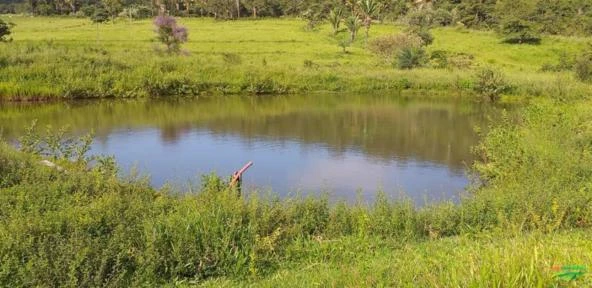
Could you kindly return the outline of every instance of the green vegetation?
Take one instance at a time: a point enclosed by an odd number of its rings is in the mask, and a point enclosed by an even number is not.
[[[151,3],[108,0],[98,2],[50,1],[25,3],[11,0],[0,7],[43,15],[75,13],[79,18],[34,18],[14,15],[11,20],[17,24],[11,31],[6,27],[14,41],[0,44],[0,100],[12,100],[189,96],[216,94],[275,94],[305,92],[363,92],[390,90],[440,93],[449,98],[460,94],[495,102],[507,96],[530,100],[519,114],[505,114],[491,125],[474,151],[477,160],[471,168],[475,178],[469,195],[458,203],[444,202],[417,208],[408,201],[394,201],[379,192],[374,203],[330,203],[324,198],[279,199],[273,195],[255,193],[242,195],[217,175],[204,176],[203,185],[182,194],[150,187],[146,178],[117,178],[118,169],[111,157],[86,158],[90,138],[66,139],[63,131],[42,135],[32,129],[21,141],[21,152],[0,142],[0,286],[252,286],[405,286],[409,287],[468,286],[520,287],[591,286],[589,273],[570,282],[554,276],[554,265],[591,265],[592,207],[592,53],[586,37],[592,32],[592,6],[585,0],[532,1],[416,1],[412,4],[370,0],[294,5],[294,1],[172,1]],[[171,25],[159,37],[170,53],[159,53],[152,22],[146,19],[148,11],[222,18],[299,15],[308,22],[293,18],[217,22],[208,18],[184,18],[179,21],[187,30]],[[151,109],[141,117],[166,123],[169,116],[197,121],[211,117],[205,104],[184,114],[155,117],[163,109]],[[369,132],[368,150],[388,143]],[[227,109],[240,117],[251,107],[240,103]],[[249,111],[253,118],[274,113],[274,109]],[[336,146],[354,140],[335,137]],[[41,159],[51,159],[57,166],[42,164]],[[87,121],[64,117],[72,124]],[[364,26],[366,39],[356,36]],[[127,113],[108,107],[110,113]]]
[[[180,53],[180,44],[187,42],[188,34],[187,30],[184,26],[179,26],[174,18],[170,16],[159,16],[154,19],[154,24],[156,27],[157,38],[160,42],[166,46],[166,52],[171,53]],[[225,57],[228,54],[224,54]]]
[[[0,283],[4,286],[76,286],[182,284],[237,285],[237,281],[267,286],[315,283],[338,285],[436,286],[442,283],[454,283],[460,286],[547,286],[560,283],[551,268],[556,265],[589,265],[591,257],[588,242],[592,220],[591,166],[592,106],[538,99],[522,115],[503,118],[475,150],[481,160],[475,166],[483,184],[459,204],[445,202],[417,209],[407,202],[393,202],[380,193],[375,203],[330,204],[322,198],[292,199],[279,200],[272,196],[256,195],[241,197],[217,176],[206,176],[203,187],[182,195],[152,189],[143,178],[117,179],[115,166],[110,158],[88,159],[81,156],[88,142],[84,139],[78,142],[48,134],[40,138],[33,130],[22,140],[23,150],[52,159],[60,169],[41,166],[39,156],[17,152],[3,144],[0,148],[0,222]],[[588,274],[574,282],[581,287],[591,283]],[[328,273],[310,273],[311,269],[319,270]],[[86,170],[89,160],[96,164]]]
[[[563,97],[581,98],[591,93],[590,86],[576,79],[573,71],[541,72],[541,66],[558,62],[564,53],[576,57],[585,46],[586,39],[545,36],[541,45],[504,45],[495,33],[448,28],[435,28],[431,30],[435,40],[432,45],[425,47],[427,58],[437,51],[446,58],[438,64],[410,70],[400,70],[368,50],[376,39],[401,32],[401,27],[390,24],[373,24],[368,46],[362,38],[350,43],[344,43],[348,53],[336,45],[331,26],[327,24],[321,25],[318,31],[306,32],[300,20],[272,20],[221,22],[208,19],[179,19],[179,24],[185,26],[191,35],[183,47],[189,55],[165,56],[155,52],[156,40],[153,25],[150,20],[122,21],[112,24],[100,24],[100,28],[85,19],[12,17],[11,21],[17,24],[13,29],[14,42],[0,46],[0,98],[7,100],[34,100],[64,98],[128,97],[154,97],[211,94],[273,94],[317,91],[366,92],[381,90],[430,90],[441,93],[458,92],[471,95],[475,81],[475,76],[480,67],[491,66],[499,68],[513,88],[508,95],[557,96],[558,82],[562,83]],[[359,19],[353,19],[359,29],[361,23]],[[349,27],[351,23],[349,17],[344,23]],[[415,54],[411,53],[411,60],[418,59]],[[442,63],[453,63],[443,68]],[[471,65],[465,65],[468,58]]]
[[[11,29],[13,25],[12,23],[7,23],[1,19],[0,20],[0,42],[5,42],[13,40],[11,39],[13,38],[9,38],[9,36],[11,33]]]
[[[172,16],[186,16],[213,17],[219,19],[298,16],[305,18],[308,22],[308,28],[314,28],[324,20],[333,17],[331,11],[341,10],[344,18],[352,16],[361,19],[367,31],[375,21],[397,21],[420,26],[448,26],[461,25],[471,28],[501,30],[509,24],[521,31],[529,31],[528,35],[548,34],[559,35],[589,35],[592,30],[592,7],[587,0],[463,0],[442,0],[438,1],[422,0],[413,1],[403,0],[390,1],[386,0],[371,0],[321,1],[303,0],[299,1],[279,0],[212,0],[205,2],[196,2],[185,0],[154,1],[142,0],[48,0],[41,1],[16,0],[1,0],[0,5],[0,14],[6,13],[29,14],[38,16],[61,15],[71,15],[77,17],[91,17],[96,9],[105,10],[113,20],[117,17],[132,19],[138,19],[157,16],[164,12]]]

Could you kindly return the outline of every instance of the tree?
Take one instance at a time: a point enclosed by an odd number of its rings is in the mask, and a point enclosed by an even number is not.
[[[468,27],[473,28],[478,28],[482,27],[489,28],[497,24],[497,20],[495,15],[495,11],[496,0],[463,0],[458,5],[458,10],[460,21],[461,22]]]
[[[350,42],[354,42],[356,36],[358,31],[361,26],[361,22],[359,18],[354,15],[349,17],[345,19],[345,24],[350,32]]]
[[[342,8],[338,7],[335,7],[330,11],[328,19],[333,29],[333,35],[335,35],[339,32],[339,28],[340,24],[343,19],[343,12]]]
[[[342,48],[342,52],[345,54],[349,53],[348,52],[347,49],[351,44],[351,39],[344,35],[345,36],[336,36],[335,38],[337,42],[338,46]]]
[[[235,10],[236,8],[236,4],[235,0],[209,0],[205,1],[206,5],[206,9],[209,13],[213,14],[215,18],[230,19],[234,18],[237,14]]]
[[[267,5],[266,1],[264,0],[243,0],[243,4],[246,9],[251,10],[251,13],[253,18],[257,18],[260,10],[264,9]]]
[[[424,65],[427,60],[427,56],[423,47],[405,47],[399,52],[397,62],[399,69],[405,69],[409,70]]]
[[[501,27],[501,33],[504,37],[504,42],[514,44],[540,44],[541,38],[533,27],[531,23],[517,18],[513,18],[511,19],[506,19],[502,22]]]
[[[123,7],[121,0],[102,0],[103,3],[105,8],[113,20],[115,19],[115,18],[121,11]]]
[[[11,29],[14,25],[15,24],[4,22],[1,18],[0,21],[0,42],[8,42],[12,40],[12,38],[8,38],[8,36],[12,33]]]
[[[492,103],[498,101],[501,95],[510,89],[510,87],[506,80],[504,75],[498,70],[490,68],[484,68],[476,73],[476,81],[474,89],[477,93],[483,97],[488,98]]]
[[[366,42],[368,39],[369,31],[373,18],[377,16],[379,12],[381,7],[380,3],[375,0],[361,0],[356,4],[362,17],[362,22],[365,28]]]
[[[94,11],[93,15],[91,16],[91,20],[92,22],[97,24],[97,28],[98,26],[98,24],[106,22],[109,20],[109,13],[103,8],[96,8]]]
[[[156,17],[153,22],[156,27],[157,39],[158,40],[165,45],[168,53],[180,53],[180,44],[187,42],[188,38],[188,32],[186,28],[177,24],[175,18],[171,16],[162,15]]]
[[[91,17],[91,21],[96,24],[96,33],[97,31],[96,39],[97,45],[99,41],[99,24],[103,23],[108,21],[109,17],[108,13],[105,9],[101,8],[96,8],[94,11],[93,15]]]
[[[535,26],[534,15],[537,10],[535,1],[529,0],[499,0],[496,5],[496,12],[501,23],[499,31],[504,37],[504,42],[521,44],[523,43],[536,44],[540,43],[540,37]]]
[[[312,30],[315,28],[317,24],[321,23],[325,17],[326,17],[329,10],[329,7],[323,4],[314,4],[310,6],[309,7],[309,8],[303,12],[301,16],[306,20],[308,21],[307,24],[307,29]]]

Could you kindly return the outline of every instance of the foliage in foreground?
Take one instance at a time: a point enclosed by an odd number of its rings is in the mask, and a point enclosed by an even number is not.
[[[285,263],[268,277],[239,281],[229,278],[212,279],[204,283],[204,287],[365,287],[589,287],[592,283],[592,277],[588,266],[592,259],[590,238],[592,233],[589,229],[550,234],[532,233],[509,236],[491,233],[474,236],[467,235],[436,240],[401,243],[394,239],[345,237],[337,240],[316,242],[310,241],[299,247],[306,256],[305,260],[297,263]],[[561,268],[579,264],[584,267],[584,274],[571,281],[559,278]]]
[[[253,195],[241,197],[217,176],[207,176],[202,187],[183,195],[171,195],[169,191],[152,189],[142,178],[118,179],[112,161],[80,158],[73,163],[59,155],[74,155],[54,152],[46,143],[59,143],[53,138],[30,136],[24,142],[29,151],[50,156],[64,171],[39,165],[39,156],[17,152],[3,143],[0,150],[0,286],[115,286],[198,281],[220,277],[237,280],[272,275],[286,263],[306,263],[310,261],[331,261],[331,255],[354,255],[358,246],[368,254],[386,240],[402,244],[388,247],[396,255],[431,245],[446,245],[457,236],[466,241],[475,237],[503,237],[528,233],[553,233],[577,228],[588,229],[592,224],[592,174],[592,115],[590,105],[561,104],[550,101],[543,101],[529,108],[517,119],[507,117],[489,132],[476,151],[482,160],[476,167],[483,184],[459,204],[443,203],[416,209],[410,202],[393,202],[381,193],[374,204],[330,204],[323,198],[283,199]],[[554,279],[536,269],[546,266],[549,258],[533,259],[533,267],[510,266],[507,270],[485,269],[490,275],[472,274],[476,270],[494,260],[476,263],[474,269],[462,265],[471,258],[470,253],[459,253],[462,257],[441,268],[437,279],[444,280],[452,277],[489,286],[499,283],[504,270],[516,286],[530,286],[536,283],[550,284]],[[411,263],[411,258],[401,258],[400,266],[391,266],[395,272]],[[340,241],[352,241],[360,245],[339,246]],[[525,247],[539,247],[527,239]],[[352,271],[364,271],[354,263]],[[499,259],[505,259],[505,255],[492,253]],[[346,249],[334,254],[331,249]],[[488,247],[487,241],[475,243]]]

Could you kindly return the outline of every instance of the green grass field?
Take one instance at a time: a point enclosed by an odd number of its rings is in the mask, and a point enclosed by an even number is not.
[[[329,91],[362,92],[397,89],[428,90],[436,94],[458,94],[450,91],[471,91],[476,69],[489,66],[501,69],[514,87],[510,94],[535,96],[559,94],[581,97],[590,93],[590,86],[577,82],[571,72],[542,73],[539,68],[546,63],[556,63],[563,52],[574,56],[586,42],[586,38],[545,37],[541,45],[503,45],[495,33],[453,28],[439,28],[434,30],[435,42],[427,50],[469,53],[474,56],[473,65],[465,69],[439,69],[425,68],[403,71],[394,68],[369,52],[361,35],[345,54],[332,36],[328,24],[321,25],[316,31],[305,31],[305,22],[298,19],[274,19],[231,21],[218,21],[200,18],[182,18],[179,22],[189,28],[190,40],[183,47],[189,56],[162,56],[154,50],[158,47],[151,20],[129,22],[124,20],[97,26],[87,19],[65,18],[46,18],[15,16],[7,19],[16,24],[13,35],[14,42],[0,45],[0,97],[8,99],[88,98],[99,97],[155,97],[173,95],[218,94],[268,94]],[[400,32],[405,28],[386,23],[372,26],[370,38]]]

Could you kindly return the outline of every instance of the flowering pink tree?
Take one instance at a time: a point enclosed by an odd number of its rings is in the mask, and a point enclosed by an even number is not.
[[[188,33],[186,28],[178,25],[174,17],[162,15],[158,16],[154,19],[154,24],[156,27],[157,38],[161,43],[166,44],[167,52],[172,53],[180,53],[180,45],[188,40]]]

